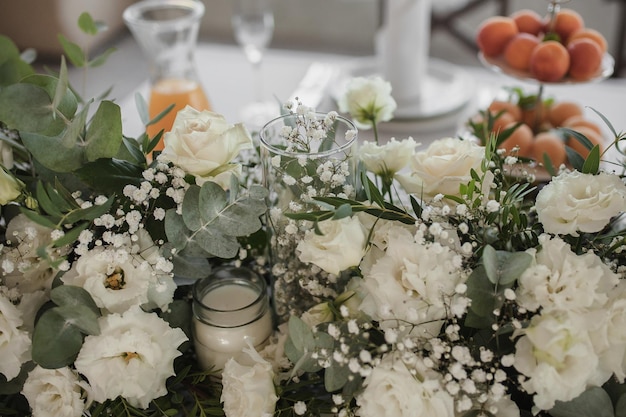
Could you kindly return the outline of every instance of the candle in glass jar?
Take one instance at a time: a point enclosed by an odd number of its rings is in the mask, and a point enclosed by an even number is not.
[[[231,357],[236,358],[249,343],[256,347],[262,346],[272,333],[272,319],[265,282],[258,275],[247,269],[230,267],[221,269],[204,280],[198,282],[194,288],[194,312],[193,329],[198,362],[203,369],[223,369],[224,365]]]

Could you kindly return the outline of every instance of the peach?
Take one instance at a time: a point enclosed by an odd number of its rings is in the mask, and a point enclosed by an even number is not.
[[[589,128],[593,130],[600,135],[602,135],[602,130],[600,126],[596,123],[592,121],[581,115],[575,115],[568,118],[562,122],[562,127],[566,127],[575,130],[580,127],[585,127]]]
[[[518,149],[516,155],[526,157],[532,157],[534,137],[532,129],[526,124],[520,124],[499,146],[499,148],[504,149],[511,155],[513,149]],[[515,122],[505,126],[505,130],[515,126]]]
[[[506,63],[512,68],[523,71],[528,71],[530,67],[530,58],[534,49],[540,42],[538,37],[529,33],[522,32],[513,37],[504,50],[504,58]]]
[[[514,124],[517,122],[514,118],[510,113],[505,112],[497,116],[493,122],[493,125],[491,131],[497,134],[505,129],[509,125]],[[495,117],[497,113],[492,113]]]
[[[568,43],[567,50],[570,56],[570,61],[569,76],[576,80],[583,81],[591,79],[595,75],[596,75],[601,67],[603,54],[601,49],[595,41],[585,38],[581,38]]]
[[[535,103],[522,109],[522,121],[529,126],[536,132],[543,129],[545,124],[548,123],[547,114],[547,106],[542,102],[540,103]]]
[[[502,54],[507,44],[518,32],[516,24],[510,17],[502,16],[493,16],[484,20],[479,27],[476,36],[476,43],[485,56],[490,57],[494,57]]]
[[[537,36],[543,29],[543,24],[542,17],[536,12],[532,10],[528,9],[521,9],[512,13],[510,16],[515,22],[518,28],[519,32],[528,33]]]
[[[507,113],[511,115],[514,121],[520,121],[522,116],[521,110],[517,104],[508,101],[502,100],[493,100],[490,104],[488,108],[489,112],[493,114],[494,116],[501,112]]]
[[[555,103],[548,109],[547,114],[548,120],[552,126],[557,127],[563,126],[564,121],[574,116],[583,116],[583,108],[578,104],[574,102],[570,101],[561,101]]]
[[[552,40],[548,40],[537,45],[532,52],[530,59],[530,71],[533,77],[540,81],[549,82],[556,82],[561,80],[566,74],[570,65],[570,59],[568,51],[562,44],[557,41]]]
[[[607,52],[608,48],[608,43],[606,39],[603,34],[596,30],[591,28],[583,28],[576,31],[569,36],[566,46],[575,40],[583,38],[589,39],[596,42],[601,49],[603,54]]]
[[[536,135],[533,146],[533,156],[536,161],[543,164],[544,162],[544,155],[548,157],[553,167],[556,168],[565,163],[567,159],[564,140],[554,131],[545,131]]]
[[[550,21],[550,15],[546,16],[545,21],[545,33],[555,33],[559,36],[561,43],[566,43],[570,35],[579,30],[585,27],[584,20],[580,14],[572,9],[564,8],[559,10],[554,17],[553,21]]]

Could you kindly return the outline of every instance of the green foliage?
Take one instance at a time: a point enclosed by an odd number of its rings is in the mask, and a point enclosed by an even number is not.
[[[99,333],[99,326],[97,322],[100,312],[88,293],[83,288],[67,285],[55,287],[51,292],[51,299],[55,306],[48,309],[43,313],[37,322],[33,334],[33,348],[32,355],[35,362],[45,368],[59,368],[72,364],[81,348],[84,335]]]
[[[258,186],[253,186],[246,192],[237,195],[232,189],[230,195],[214,182],[205,182],[201,187],[193,185],[187,190],[183,203],[183,216],[178,216],[174,210],[169,210],[166,215],[165,222],[165,231],[169,242],[180,251],[198,257],[218,257],[227,259],[235,256],[240,248],[237,237],[249,235],[262,227],[260,216],[266,212],[265,198],[268,192],[263,188]]]
[[[610,398],[606,391],[599,386],[590,388],[574,399],[568,402],[557,402],[555,406],[548,413],[553,417],[617,417],[614,411],[614,408]]]

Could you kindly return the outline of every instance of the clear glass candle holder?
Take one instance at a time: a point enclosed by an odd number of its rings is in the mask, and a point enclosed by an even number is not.
[[[195,282],[193,289],[193,331],[195,348],[200,367],[205,370],[221,370],[230,358],[237,358],[245,347],[251,345],[258,348],[266,343],[273,331],[272,314],[265,280],[253,271],[247,268],[227,266],[218,268],[206,278]]]

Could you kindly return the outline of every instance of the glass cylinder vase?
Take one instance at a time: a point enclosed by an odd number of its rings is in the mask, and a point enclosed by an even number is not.
[[[265,280],[249,268],[227,266],[218,268],[206,278],[195,282],[193,289],[193,328],[194,343],[199,365],[203,370],[222,369],[230,358],[237,358],[249,344],[255,347],[261,347],[266,343],[273,331],[273,322]]]
[[[158,122],[147,126],[147,133],[152,137],[162,130],[169,131],[179,110],[188,105],[200,111],[211,110],[211,106],[197,75],[194,56],[200,23],[206,7],[200,0],[143,0],[129,6],[123,13],[124,20],[149,62],[150,76],[150,96],[148,105],[151,120],[171,105],[175,106]],[[154,150],[163,150],[162,139]]]
[[[259,132],[264,185],[269,190],[267,222],[270,252],[273,299],[276,315],[279,322],[286,322],[290,315],[299,315],[319,302],[322,298],[336,296],[335,288],[341,288],[340,277],[333,276],[312,265],[299,260],[297,247],[307,231],[314,227],[311,222],[290,218],[289,214],[320,210],[320,205],[315,199],[319,197],[353,197],[357,184],[354,159],[357,141],[357,130],[352,122],[332,112],[328,114],[310,112],[303,114],[290,114],[279,117],[267,123]]]

